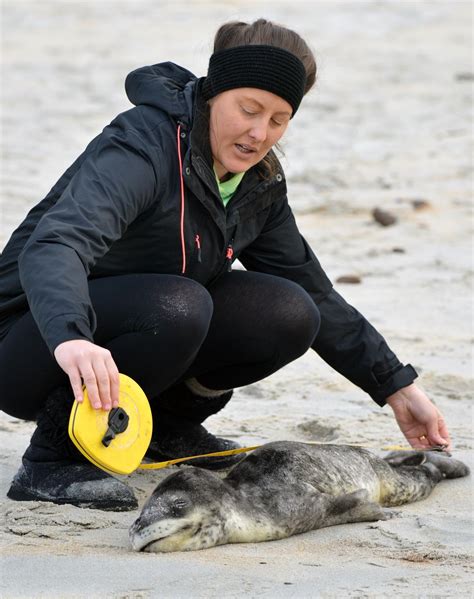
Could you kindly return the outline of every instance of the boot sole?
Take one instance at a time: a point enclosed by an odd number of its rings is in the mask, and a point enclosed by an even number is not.
[[[42,501],[52,503],[58,505],[72,505],[76,507],[91,509],[96,509],[104,511],[131,511],[138,508],[138,501],[127,503],[117,501],[97,502],[92,501],[88,502],[82,501],[75,501],[68,498],[54,498],[42,495],[19,486],[12,484],[7,494],[8,498],[15,501]]]

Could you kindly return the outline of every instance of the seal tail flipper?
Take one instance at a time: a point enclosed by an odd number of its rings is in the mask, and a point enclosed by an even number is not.
[[[327,519],[325,526],[356,522],[385,520],[387,517],[379,504],[374,502],[369,499],[369,495],[367,489],[360,489],[356,491],[335,497],[331,496],[328,502]]]
[[[470,474],[470,468],[462,462],[442,453],[444,452],[430,451],[425,452],[427,462],[434,465],[442,473],[443,477],[448,479],[464,477]]]
[[[439,471],[443,478],[458,478],[466,476],[470,473],[469,468],[462,462],[451,457],[451,454],[445,452],[428,450],[426,451],[395,451],[390,453],[384,457],[385,461],[395,468],[402,466],[415,466],[425,464],[433,464]]]

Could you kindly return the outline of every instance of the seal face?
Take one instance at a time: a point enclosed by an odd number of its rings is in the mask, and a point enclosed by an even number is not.
[[[228,499],[225,486],[219,477],[206,470],[189,468],[170,475],[159,484],[146,503],[140,516],[131,527],[130,535],[133,549],[152,552],[161,551],[174,551],[199,549],[217,545],[222,534],[226,505]]]
[[[283,441],[266,444],[245,458],[223,479],[209,471],[196,468],[188,468],[170,475],[157,486],[129,531],[132,548],[137,551],[160,552],[195,550],[226,543],[274,540],[315,529],[336,524],[386,519],[381,506],[393,506],[426,498],[436,484],[444,478],[456,478],[470,473],[464,464],[442,453],[409,451],[394,452],[382,459],[361,448],[341,445],[317,445]]]

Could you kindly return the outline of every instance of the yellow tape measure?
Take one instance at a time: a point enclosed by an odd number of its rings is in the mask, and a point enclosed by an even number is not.
[[[119,407],[108,411],[92,409],[88,396],[87,389],[84,389],[84,401],[80,403],[75,402],[71,411],[68,430],[70,438],[79,451],[93,464],[106,471],[118,474],[129,474],[138,469],[161,469],[182,462],[201,457],[223,456],[241,453],[255,449],[259,446],[241,448],[206,454],[183,457],[155,463],[142,463],[152,437],[152,414],[146,395],[138,384],[126,375],[120,373]]]
[[[84,401],[80,403],[75,402],[71,411],[69,422],[69,436],[80,452],[94,464],[104,470],[120,474],[128,474],[136,470],[147,450],[152,436],[152,414],[146,395],[138,384],[126,375],[120,373],[119,408],[108,411],[93,409],[88,398],[87,390],[84,391]]]

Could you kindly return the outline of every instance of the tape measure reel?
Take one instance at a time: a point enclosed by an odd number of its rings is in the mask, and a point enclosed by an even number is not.
[[[132,378],[120,373],[119,407],[108,411],[92,409],[86,388],[84,392],[84,401],[80,403],[74,402],[69,421],[69,435],[75,446],[87,459],[100,468],[113,473],[122,474],[129,474],[138,468],[148,448],[152,434],[152,414],[146,395],[138,384]]]

